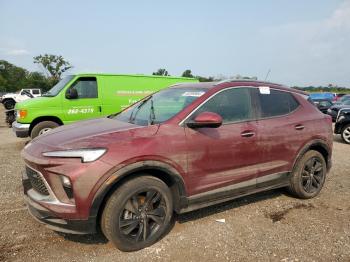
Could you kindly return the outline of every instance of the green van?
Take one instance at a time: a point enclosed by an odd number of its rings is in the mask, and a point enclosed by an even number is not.
[[[64,124],[69,124],[77,121],[109,115],[120,111],[148,95],[162,89],[174,84],[184,82],[198,82],[198,80],[191,78],[175,77],[132,75],[92,74],[76,74],[67,76],[41,97],[30,99],[16,104],[16,121],[12,125],[17,137],[25,137],[30,136],[32,139],[41,134],[51,129]]]

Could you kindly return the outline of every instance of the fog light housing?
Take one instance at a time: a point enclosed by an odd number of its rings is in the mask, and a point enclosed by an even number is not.
[[[69,199],[73,199],[74,195],[73,197],[73,190],[70,178],[66,176],[62,175],[60,177],[62,185],[63,185],[63,188]]]

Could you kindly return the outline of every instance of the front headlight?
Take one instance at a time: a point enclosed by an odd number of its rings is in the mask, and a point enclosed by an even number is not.
[[[19,109],[21,110],[17,110],[16,113],[16,118],[19,119],[24,119],[27,115],[27,110],[23,109]]]
[[[86,149],[68,150],[56,151],[46,152],[42,153],[42,155],[48,157],[69,158],[81,158],[82,162],[84,163],[91,162],[95,161],[103,155],[107,150],[103,148],[94,148],[92,149]]]
[[[332,113],[332,110],[330,108],[326,111],[329,113]]]

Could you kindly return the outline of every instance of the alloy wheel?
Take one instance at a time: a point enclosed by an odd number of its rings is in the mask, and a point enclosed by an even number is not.
[[[349,126],[345,128],[342,133],[343,139],[346,141],[344,142],[350,143],[350,126]]]
[[[324,178],[324,168],[322,163],[321,160],[316,157],[312,157],[306,162],[302,171],[302,185],[305,192],[309,193],[313,193],[319,190],[322,186]]]
[[[135,194],[127,201],[121,214],[119,220],[119,228],[123,235],[134,242],[139,242],[148,240],[151,237],[163,226],[166,214],[166,204],[160,192],[153,190],[149,190],[147,191],[139,192]]]

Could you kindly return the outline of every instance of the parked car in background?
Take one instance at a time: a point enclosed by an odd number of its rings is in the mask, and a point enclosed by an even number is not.
[[[335,103],[327,110],[327,114],[328,114],[332,117],[332,121],[335,122],[337,118],[339,110],[345,108],[349,108],[350,106],[350,99],[345,99],[342,101],[338,101],[340,102]]]
[[[14,131],[17,137],[25,137],[30,136],[32,139],[52,129],[61,125],[68,124],[81,120],[106,116],[118,112],[136,102],[147,95],[174,84],[184,82],[198,82],[198,80],[193,78],[133,75],[92,74],[76,74],[67,76],[39,99],[28,100],[16,105],[17,116],[16,121],[12,125]]]
[[[334,99],[334,94],[332,93],[326,92],[323,92],[319,93],[310,93],[310,98],[313,100],[321,100],[319,99],[333,101]]]
[[[329,100],[325,99],[315,99],[313,100],[312,100],[317,107],[322,113],[327,114],[327,110],[334,104]]]
[[[347,95],[344,93],[335,93],[335,97],[334,101],[337,101],[341,99],[344,95]]]
[[[341,134],[341,136],[344,142],[350,144],[350,105],[348,108],[344,108],[339,110],[338,116],[336,120],[334,131],[335,134]]]
[[[331,166],[333,135],[330,117],[321,113],[309,100],[304,92],[265,82],[236,80],[223,82],[191,83],[176,85],[149,96],[118,114],[104,118],[85,121],[57,128],[38,137],[26,146],[22,152],[27,171],[23,174],[23,183],[26,202],[32,215],[55,230],[73,233],[94,233],[100,226],[105,236],[117,247],[124,251],[135,251],[151,245],[157,241],[167,232],[174,212],[182,213],[261,191],[285,187],[296,197],[306,199],[318,196],[325,182],[327,172]]]
[[[1,102],[4,105],[5,109],[10,110],[14,108],[16,103],[24,101],[34,97],[38,97],[41,96],[41,90],[39,89],[23,89],[16,93],[8,93],[2,96]]]
[[[350,100],[350,94],[346,94],[348,95],[345,95],[340,98],[334,103],[335,105],[339,105],[345,102],[346,101]]]

